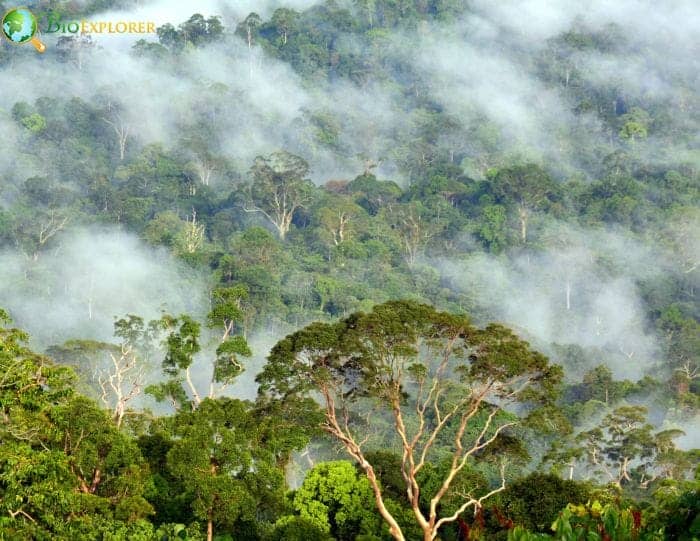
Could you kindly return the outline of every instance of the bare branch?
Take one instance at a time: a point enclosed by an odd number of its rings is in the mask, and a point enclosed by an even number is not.
[[[457,510],[453,515],[441,518],[435,525],[433,535],[430,539],[436,539],[438,531],[441,526],[446,523],[455,521],[465,510],[474,505],[478,508],[482,507],[483,501],[504,490],[506,486],[505,475],[505,462],[501,466],[501,485],[478,499],[471,497],[462,505]]]

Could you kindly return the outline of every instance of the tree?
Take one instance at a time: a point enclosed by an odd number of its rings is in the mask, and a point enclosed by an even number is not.
[[[239,24],[236,29],[236,34],[239,35],[244,36],[248,47],[249,65],[249,76],[252,81],[253,75],[253,67],[254,63],[253,48],[254,43],[257,36],[259,27],[262,25],[262,19],[257,13],[251,12],[242,23]]]
[[[352,193],[357,203],[367,211],[371,215],[376,215],[383,207],[389,207],[398,200],[402,193],[401,188],[393,182],[389,181],[378,181],[376,177],[370,174],[356,177],[347,187],[348,191]]]
[[[173,443],[167,454],[168,468],[194,496],[192,507],[195,517],[206,523],[207,541],[213,540],[215,526],[231,529],[239,520],[255,521],[261,500],[280,499],[284,481],[283,471],[276,466],[275,457],[266,444],[267,440],[275,439],[267,431],[260,429],[259,423],[248,404],[240,400],[225,398],[203,400],[195,410],[180,410],[173,420]]]
[[[287,44],[289,33],[293,32],[300,14],[292,9],[284,8],[277,8],[273,14],[270,22],[277,28],[277,31],[281,38],[283,46]]]
[[[196,13],[191,16],[188,20],[180,24],[176,30],[172,24],[168,23],[157,28],[157,33],[160,44],[172,51],[177,51],[188,45],[193,46],[198,46],[218,40],[222,35],[224,30],[219,17],[214,16],[206,19],[200,14]]]
[[[484,501],[505,488],[505,463],[500,464],[501,484],[478,494],[466,493],[453,513],[439,517],[439,507],[457,476],[476,460],[488,457],[490,446],[498,446],[518,425],[540,418],[542,407],[551,406],[562,371],[504,327],[492,324],[481,330],[472,326],[467,318],[438,311],[429,306],[407,301],[392,301],[375,307],[370,313],[356,313],[335,324],[315,323],[283,339],[272,349],[266,365],[257,380],[260,384],[259,399],[264,402],[303,400],[311,395],[320,397],[324,419],[322,428],[339,442],[365,473],[371,485],[377,507],[394,539],[403,540],[405,536],[395,516],[388,507],[373,464],[367,458],[367,446],[375,428],[371,422],[388,414],[394,425],[390,442],[395,442],[401,453],[401,469],[408,501],[426,541],[436,540],[440,527],[455,521],[470,507],[480,508]],[[436,441],[449,438],[449,466],[434,493],[423,495],[430,500],[426,510],[421,507],[420,473],[434,457]],[[517,403],[524,417],[511,413]]]
[[[59,59],[63,62],[72,62],[78,69],[82,71],[86,58],[94,49],[95,45],[91,35],[87,34],[82,34],[78,36],[63,36],[59,37],[56,44],[56,48]]]
[[[29,260],[38,261],[43,249],[47,249],[51,244],[52,239],[67,227],[75,217],[77,212],[70,208],[62,208],[43,210],[34,206],[33,212],[28,208],[21,210],[26,210],[27,214],[18,214],[15,218],[13,236],[20,249]]]
[[[324,531],[311,521],[297,516],[285,515],[276,522],[273,530],[269,537],[270,541],[334,541],[334,538]]]
[[[52,404],[63,404],[71,400],[74,377],[69,369],[54,366],[45,358],[31,352],[24,344],[28,339],[28,334],[7,326],[11,321],[7,313],[0,309],[0,447],[0,502],[3,516],[11,516],[11,523],[3,522],[3,529],[19,531],[38,523],[37,528],[50,528],[44,518],[54,502],[43,495],[68,491],[73,485],[65,458],[59,462],[48,445],[43,440],[49,427],[43,414]]]
[[[115,424],[119,429],[126,414],[134,412],[128,408],[143,392],[150,367],[150,358],[154,350],[154,341],[158,333],[158,327],[154,321],[146,325],[143,319],[134,315],[128,315],[114,322],[115,336],[122,339],[118,344],[87,340],[70,340],[61,345],[47,348],[47,354],[60,363],[69,365],[85,380],[94,384],[94,395],[112,415]]]
[[[244,207],[245,212],[257,212],[262,214],[276,229],[281,240],[284,240],[290,229],[295,212],[312,200],[312,184],[305,178],[309,171],[308,164],[301,158],[284,151],[272,153],[269,157],[257,157],[251,170],[250,200]]]
[[[590,399],[598,400],[605,403],[606,405],[617,402],[620,397],[619,394],[620,388],[619,382],[614,381],[612,372],[606,365],[599,365],[583,375],[583,384],[588,392],[585,398]]]
[[[481,240],[489,247],[490,251],[498,253],[506,247],[508,238],[506,226],[506,212],[504,207],[500,205],[490,205],[483,208],[481,217],[479,223],[477,233]]]
[[[643,406],[620,406],[605,416],[600,426],[578,434],[577,440],[585,451],[587,461],[596,472],[619,487],[634,482],[643,488],[660,476],[673,478],[674,468],[669,468],[664,459],[676,451],[673,440],[684,434],[681,430],[666,430],[654,433],[653,428],[647,421],[647,409]]]
[[[252,48],[257,29],[262,23],[262,19],[257,13],[251,12],[241,24],[237,28],[237,33],[245,36],[249,52]]]
[[[352,201],[348,196],[337,196],[325,201],[318,206],[318,210],[316,211],[317,219],[328,241],[337,246],[351,238],[352,233],[356,230],[356,222],[360,220],[365,213],[363,209]]]
[[[178,26],[178,30],[181,35],[184,42],[193,44],[195,47],[209,42],[213,42],[219,39],[222,35],[224,30],[219,17],[214,16],[206,19],[199,13],[192,15],[187,21],[182,23]]]
[[[188,404],[194,410],[202,403],[203,397],[214,398],[226,389],[244,369],[239,357],[249,357],[252,354],[244,337],[230,335],[236,321],[229,319],[241,313],[233,303],[233,295],[223,290],[219,290],[215,293],[214,306],[208,317],[208,321],[211,326],[222,324],[225,328],[223,336],[215,351],[216,356],[213,360],[208,392],[204,395],[196,386],[192,377],[192,366],[198,353],[202,350],[201,338],[201,324],[186,314],[175,317],[164,314],[159,323],[166,332],[163,344],[167,350],[162,362],[163,372],[171,378],[163,383],[149,386],[146,390],[159,401],[169,399],[172,405],[178,408]]]
[[[119,156],[120,162],[124,160],[126,152],[126,144],[127,144],[130,132],[130,126],[123,116],[123,114],[116,109],[110,106],[105,117],[103,117],[103,121],[110,126],[116,135],[119,149]]]
[[[507,205],[515,206],[518,218],[521,242],[525,244],[527,240],[528,226],[531,213],[545,207],[547,203],[553,201],[557,193],[557,187],[547,173],[537,165],[528,164],[526,165],[518,165],[502,169],[496,173],[492,181],[494,191]]]
[[[163,341],[166,351],[162,364],[163,370],[171,379],[164,383],[150,386],[147,390],[159,400],[169,398],[172,404],[179,407],[188,403],[193,410],[197,408],[205,395],[198,390],[192,378],[192,366],[197,355],[202,349],[201,338],[201,324],[186,314],[175,317],[166,314],[159,321],[153,321],[149,324],[150,328],[160,328],[165,331],[166,335]],[[211,309],[207,316],[207,327],[214,329],[219,329],[222,333],[215,351],[207,397],[212,399],[220,395],[244,370],[240,357],[249,357],[252,353],[245,338],[234,332],[244,316],[240,305],[247,297],[247,290],[241,286],[234,287],[221,287],[212,291]]]
[[[197,222],[197,214],[195,208],[192,211],[191,221],[188,217],[182,230],[181,230],[179,242],[181,249],[184,254],[193,254],[203,247],[205,239],[205,225],[201,224]]]
[[[149,364],[149,357],[153,350],[153,341],[157,332],[157,326],[152,323],[146,326],[142,318],[134,315],[128,315],[115,322],[115,335],[123,340],[119,345],[105,348],[111,362],[106,369],[100,370],[97,375],[98,382],[100,389],[100,399],[105,406],[112,411],[112,416],[118,429],[120,427],[129,405],[144,391]]]
[[[620,117],[621,128],[619,134],[621,138],[628,141],[633,144],[639,139],[646,139],[648,132],[648,128],[651,122],[651,118],[649,114],[642,109],[635,107],[630,112],[625,114]]]
[[[512,483],[500,496],[502,512],[516,524],[523,526],[531,530],[544,533],[550,530],[551,523],[558,517],[561,510],[569,504],[585,504],[590,498],[590,491],[587,486],[582,483],[569,480],[563,480],[556,475],[537,473],[533,473]]]
[[[431,238],[436,234],[438,227],[426,217],[427,209],[418,200],[405,205],[397,205],[393,207],[388,218],[392,221],[392,226],[399,234],[403,248],[405,261],[410,267],[414,266],[421,251]]]
[[[373,533],[379,529],[380,518],[373,509],[373,492],[366,477],[359,477],[356,469],[350,462],[344,461],[319,463],[307,473],[303,483],[294,493],[292,505],[301,518],[312,523],[321,530],[331,534],[333,538],[341,540],[354,540],[360,533]]]
[[[138,530],[147,537],[150,526],[141,521],[153,511],[143,496],[148,470],[134,442],[111,422],[108,415],[89,399],[74,392],[76,380],[73,370],[53,364],[48,358],[35,354],[23,344],[29,336],[17,329],[4,327],[10,321],[6,313],[0,310],[0,444],[0,531],[10,539],[88,539],[109,531],[122,530],[125,538],[144,539],[135,535]]]

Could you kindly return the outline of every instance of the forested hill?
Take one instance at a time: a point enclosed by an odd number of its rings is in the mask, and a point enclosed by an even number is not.
[[[157,20],[157,33],[149,36],[76,35],[42,32],[46,53],[0,40],[0,305],[3,309],[0,340],[0,540],[29,539],[394,539],[579,539],[583,532],[605,539],[698,539],[697,477],[700,393],[700,208],[697,7],[685,0],[666,5],[596,0],[586,10],[560,2],[397,0],[241,2],[41,1],[29,5],[44,30],[49,16],[65,20]]]

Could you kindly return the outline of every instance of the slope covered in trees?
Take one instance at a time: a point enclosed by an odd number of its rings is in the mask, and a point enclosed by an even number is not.
[[[229,9],[185,15],[159,26],[157,35],[120,45],[97,36],[49,37],[46,55],[0,43],[0,68],[7,83],[0,99],[0,307],[0,472],[0,539],[233,539],[238,540],[695,539],[700,537],[698,422],[700,399],[698,100],[688,1],[671,8],[623,3],[633,20],[600,1],[589,13],[574,14],[557,2],[522,25],[516,7],[447,1],[332,1],[260,5],[260,13]],[[40,2],[33,8],[43,22],[51,9],[69,19],[123,9],[133,18],[143,13],[138,2]],[[42,73],[71,73],[57,85],[30,85]],[[664,44],[644,29],[651,18],[668,31]]]

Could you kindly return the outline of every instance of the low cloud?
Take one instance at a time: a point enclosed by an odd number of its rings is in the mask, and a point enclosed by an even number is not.
[[[178,262],[163,249],[150,248],[133,235],[113,230],[82,230],[68,232],[59,239],[52,251],[44,253],[35,261],[8,249],[0,254],[0,306],[9,311],[17,326],[27,329],[32,335],[36,346],[43,347],[77,337],[82,338],[109,341],[113,339],[113,320],[128,314],[136,314],[146,319],[159,317],[162,310],[175,314],[183,312],[199,314],[205,312],[207,304],[206,283],[198,272]]]

